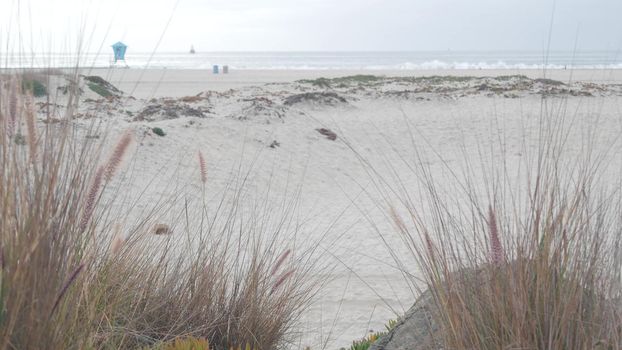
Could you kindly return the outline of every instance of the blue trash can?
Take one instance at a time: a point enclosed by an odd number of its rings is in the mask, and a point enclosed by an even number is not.
[[[219,67],[218,65],[214,65],[213,68],[213,74],[219,74]]]

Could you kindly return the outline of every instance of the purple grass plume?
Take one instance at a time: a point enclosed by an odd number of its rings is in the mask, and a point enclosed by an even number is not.
[[[286,251],[281,254],[271,271],[271,275],[274,276],[279,270],[281,266],[285,261],[290,254],[292,250],[288,249]]]
[[[50,317],[51,317],[57,308],[68,289],[75,280],[82,270],[84,269],[85,265],[84,263],[81,263],[74,271],[70,276],[69,278],[64,284],[60,292],[57,297],[52,309],[51,308]]]
[[[82,215],[80,222],[80,232],[83,232],[86,228],[93,214],[99,193],[102,183],[105,170],[105,167],[99,167],[94,177],[88,192],[83,210]]]
[[[492,206],[489,206],[488,221],[488,225],[490,237],[490,258],[491,262],[495,265],[499,265],[503,263],[504,259],[504,250],[502,244],[500,240],[499,233],[496,216]]]
[[[111,180],[123,159],[124,156],[132,141],[132,135],[127,131],[121,138],[115,147],[113,152],[107,162],[105,168],[104,177],[107,182]]]
[[[293,275],[294,271],[294,269],[292,269],[282,274],[275,282],[271,290],[270,294],[272,294],[281,286]]]

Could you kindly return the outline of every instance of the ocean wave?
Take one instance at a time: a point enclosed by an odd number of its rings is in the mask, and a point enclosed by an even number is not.
[[[407,57],[394,57],[390,55],[344,55],[340,58],[336,54],[331,56],[325,55],[292,56],[282,53],[270,55],[244,54],[239,53],[234,55],[218,54],[201,54],[191,55],[175,53],[176,54],[138,54],[128,55],[127,62],[130,68],[177,69],[211,69],[213,65],[227,65],[234,70],[347,70],[356,71],[377,70],[396,71],[419,70],[525,70],[546,69],[550,70],[573,69],[586,69],[603,70],[622,69],[622,62],[617,59],[612,60],[610,56],[597,57],[585,56],[576,61],[567,56],[553,58],[545,64],[534,55],[499,59],[494,57],[458,57],[454,60],[430,57],[430,59],[412,60]],[[110,66],[111,61],[107,54],[87,54],[79,58],[71,54],[43,54],[39,55],[17,55],[3,59],[4,64],[2,68],[46,68],[53,67],[66,68],[75,67],[78,61],[82,67],[104,68]],[[567,64],[562,62],[576,62],[573,64]]]

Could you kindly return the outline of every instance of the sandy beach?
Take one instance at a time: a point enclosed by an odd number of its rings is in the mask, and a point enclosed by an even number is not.
[[[106,100],[85,87],[76,124],[86,134],[94,120],[106,122],[110,142],[129,129],[135,137],[134,155],[128,163],[124,181],[130,188],[118,188],[139,211],[172,194],[193,201],[200,187],[196,154],[200,150],[207,160],[209,208],[215,211],[219,197],[241,173],[248,171],[248,203],[267,201],[278,208],[286,197],[299,192],[295,217],[300,229],[291,237],[290,244],[278,249],[301,248],[308,244],[319,244],[329,273],[317,277],[327,282],[310,311],[304,315],[299,346],[340,348],[374,330],[382,330],[386,322],[409,308],[417,294],[408,285],[383,240],[396,252],[409,256],[390,219],[370,168],[389,183],[415,189],[419,180],[409,168],[415,149],[423,152],[425,160],[448,192],[456,186],[446,167],[461,168],[465,155],[478,159],[478,149],[496,148],[501,141],[509,168],[520,165],[529,145],[537,144],[539,116],[564,109],[576,125],[569,137],[568,153],[578,153],[589,129],[598,129],[597,151],[617,143],[621,131],[622,71],[550,71],[542,78],[542,71],[426,71],[372,72],[328,71],[234,71],[227,75],[213,75],[210,71],[178,70],[90,69],[82,74],[102,77],[121,91]],[[622,169],[622,157],[612,155],[608,166],[619,173]],[[152,130],[157,127],[166,134],[158,137]]]
[[[524,75],[531,78],[539,78],[545,76],[551,79],[567,82],[571,80],[588,81],[596,83],[615,84],[619,83],[622,78],[622,70],[603,70],[595,69],[573,70],[549,70],[545,72],[541,70],[497,70],[493,69],[467,70],[452,69],[448,70],[298,70],[231,70],[229,74],[212,74],[212,71],[195,69],[190,70],[178,69],[169,70],[163,69],[119,69],[94,68],[83,70],[84,74],[98,75],[106,79],[128,93],[133,91],[133,96],[144,98],[161,96],[178,97],[195,94],[201,91],[211,90],[218,91],[271,83],[289,83],[303,79],[330,78],[357,75],[372,75],[392,77],[425,76],[476,76],[491,77],[503,75]]]

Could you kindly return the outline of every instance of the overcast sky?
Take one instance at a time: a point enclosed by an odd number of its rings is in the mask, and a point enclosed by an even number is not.
[[[622,0],[558,0],[553,12],[553,0],[105,0],[0,0],[0,30],[3,50],[9,45],[14,51],[19,33],[26,50],[66,49],[73,48],[82,27],[90,51],[96,51],[101,46],[107,48],[112,43],[122,39],[135,51],[152,51],[163,34],[158,51],[186,51],[192,43],[200,51],[338,50],[345,51],[372,50],[545,50],[552,22],[551,49],[573,50],[576,44],[579,49],[619,50],[622,44]]]

